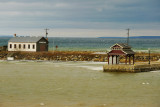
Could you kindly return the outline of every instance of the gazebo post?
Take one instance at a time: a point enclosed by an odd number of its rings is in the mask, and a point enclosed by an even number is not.
[[[126,61],[125,59],[125,64],[127,64],[127,54],[125,57]]]
[[[134,59],[134,54],[133,56],[133,66],[135,62]]]
[[[129,64],[131,64],[131,57],[130,59],[131,56],[129,54]]]
[[[108,66],[109,64],[109,59],[110,55],[108,55]]]
[[[116,65],[117,63],[117,54],[116,56]]]
[[[112,66],[113,64],[113,54],[112,56]]]

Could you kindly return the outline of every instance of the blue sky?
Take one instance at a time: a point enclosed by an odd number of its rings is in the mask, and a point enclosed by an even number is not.
[[[41,36],[45,35],[44,29],[49,27],[49,36],[62,37],[85,37],[116,36],[127,36],[127,30],[124,29],[130,28],[130,36],[160,36],[160,0],[0,0],[0,35],[12,35],[15,33],[18,35],[22,35]]]

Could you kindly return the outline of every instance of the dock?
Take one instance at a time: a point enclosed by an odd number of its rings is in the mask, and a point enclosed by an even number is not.
[[[124,64],[110,65],[107,64],[103,66],[103,71],[106,72],[128,72],[132,73],[145,72],[153,71],[160,70],[160,62],[155,62],[151,64],[143,63],[138,63],[133,65],[129,65],[128,63],[128,65]]]

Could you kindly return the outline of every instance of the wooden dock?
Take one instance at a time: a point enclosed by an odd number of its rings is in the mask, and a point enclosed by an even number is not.
[[[123,64],[113,65],[109,65],[107,64],[103,66],[103,71],[106,72],[128,72],[132,73],[143,72],[147,72],[151,71],[160,70],[160,62],[155,62],[152,64],[143,63],[139,63],[132,65],[127,65]]]

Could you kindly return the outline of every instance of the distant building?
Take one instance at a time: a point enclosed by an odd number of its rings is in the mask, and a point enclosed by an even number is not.
[[[48,43],[49,43],[47,39],[43,37],[28,37],[30,36],[22,37],[17,37],[15,34],[15,37],[11,38],[8,42],[8,51],[28,51],[33,52],[44,51],[48,51]]]
[[[115,44],[112,46],[111,45],[111,50],[112,51],[108,52],[108,64],[119,64],[119,56],[124,56],[125,58],[125,62],[127,65],[127,60],[129,57],[129,61],[128,61],[130,65],[131,63],[131,57],[133,61],[133,65],[134,63],[134,55],[135,53],[132,49],[131,51],[131,47],[129,45],[122,43],[117,43]]]

